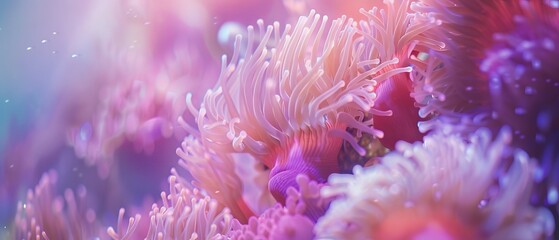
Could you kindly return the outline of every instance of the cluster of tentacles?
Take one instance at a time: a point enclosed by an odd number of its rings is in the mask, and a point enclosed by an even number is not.
[[[479,205],[482,200],[493,204],[509,193],[515,196],[508,200],[527,207],[531,214],[542,213],[537,219],[545,227],[530,237],[542,238],[552,233],[553,218],[543,209],[532,209],[520,194],[532,195],[532,185],[543,183],[548,205],[557,205],[556,157],[558,125],[557,102],[559,98],[556,60],[552,56],[557,55],[559,11],[553,4],[527,1],[501,2],[424,0],[416,2],[394,0],[368,11],[362,10],[363,20],[357,21],[343,17],[332,21],[313,12],[293,25],[281,28],[279,23],[267,26],[259,20],[256,31],[251,25],[246,41],[241,35],[236,38],[233,56],[223,58],[221,74],[215,87],[208,90],[201,105],[196,107],[187,99],[190,111],[196,118],[197,126],[183,125],[193,135],[182,149],[200,145],[219,158],[222,166],[233,163],[230,156],[242,152],[269,170],[267,189],[279,204],[285,205],[289,188],[299,188],[295,177],[303,175],[320,184],[337,185],[337,178],[329,178],[358,164],[371,169],[362,173],[372,178],[354,194],[375,190],[369,194],[353,197],[379,201],[387,194],[402,194],[403,188],[410,188],[403,196],[396,196],[405,208],[414,208],[415,202],[410,205],[405,201],[449,201],[450,206],[425,215],[442,222],[451,219],[440,227],[457,236],[468,233],[470,237],[512,236],[507,230],[511,221],[491,219],[505,218],[513,212],[506,210],[492,210],[485,226],[475,222],[479,217],[458,213]],[[419,182],[411,181],[400,187],[383,182],[384,168],[394,167],[385,171],[398,171],[398,167],[382,155],[397,148],[399,142],[431,141],[440,140],[443,145],[434,150],[419,144],[403,152],[402,164],[409,169],[401,173],[404,179],[417,168],[427,175],[434,174],[428,166],[454,169],[463,175],[454,178],[451,172],[440,173],[428,183],[443,186],[444,192],[466,194],[479,190],[477,197],[466,200],[457,198],[427,200],[410,192]],[[391,216],[376,211],[362,221],[379,221],[380,230],[367,236],[392,236]],[[340,224],[340,233],[361,225],[357,217],[333,207],[328,213],[336,218],[353,218],[350,223]],[[523,175],[522,189],[512,191],[506,175]],[[398,216],[428,212],[432,208],[421,207],[414,210],[399,210]],[[239,194],[225,205],[232,209],[239,209],[239,203],[244,201]],[[468,178],[478,174],[485,179],[482,186],[472,186]],[[181,150],[181,157],[188,163],[195,153]],[[444,138],[429,135],[463,138],[444,146]],[[416,222],[409,222],[415,233],[426,227]],[[379,204],[363,200],[357,210]],[[476,164],[493,166],[481,175]],[[321,224],[317,230],[319,234],[334,231]],[[494,138],[503,126],[506,130],[499,138]],[[481,134],[485,145],[474,141]],[[242,180],[236,179],[236,186],[242,187]],[[223,179],[223,184],[230,184],[232,180]],[[432,159],[423,151],[431,151]],[[228,170],[217,170],[221,175]],[[455,156],[446,152],[457,151]],[[344,237],[336,234],[327,237]],[[435,190],[425,190],[428,195]],[[466,163],[475,166],[462,167]]]

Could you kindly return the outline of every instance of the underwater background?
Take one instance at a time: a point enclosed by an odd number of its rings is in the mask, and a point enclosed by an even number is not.
[[[0,5],[0,239],[558,239],[559,162],[559,0],[472,1],[468,0],[120,0],[23,0],[19,1],[1,0]]]

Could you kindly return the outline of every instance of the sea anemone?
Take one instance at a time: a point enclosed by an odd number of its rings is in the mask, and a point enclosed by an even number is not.
[[[284,32],[280,33],[279,24],[265,28],[262,21],[257,22],[261,33],[255,35],[253,27],[249,27],[245,52],[241,52],[241,36],[237,38],[235,51],[230,62],[224,55],[221,75],[215,88],[208,91],[199,110],[194,107],[187,98],[189,108],[196,117],[202,143],[217,152],[249,152],[271,169],[269,187],[274,197],[281,203],[285,203],[286,190],[290,186],[296,186],[295,177],[302,172],[317,182],[324,182],[330,174],[339,171],[337,157],[343,140],[347,141],[363,156],[365,151],[346,128],[356,128],[360,137],[361,132],[382,138],[382,132],[371,127],[373,120],[364,120],[368,113],[386,115],[390,113],[374,109],[375,94],[373,90],[377,84],[398,74],[412,71],[412,67],[398,67],[399,60],[397,54],[387,54],[382,43],[387,36],[365,31],[363,35],[356,23],[343,17],[328,24],[328,18],[319,16],[312,10],[309,16],[300,18],[294,28],[287,24]],[[387,33],[393,28],[403,35],[393,47],[423,46],[420,41],[428,45],[433,43],[421,36],[420,32],[437,24],[430,19],[426,28],[413,27],[400,29],[401,25],[388,23]],[[426,23],[422,20],[412,22],[407,14],[402,23]]]
[[[420,68],[416,76],[418,87],[415,96],[424,103],[421,112],[422,116],[430,115],[439,115],[424,126],[424,130],[436,126],[435,121],[443,122],[447,129],[458,132],[472,131],[480,127],[490,127],[496,132],[503,125],[511,126],[514,134],[513,144],[521,148],[531,156],[538,159],[542,168],[540,192],[537,202],[543,203],[548,190],[555,191],[559,183],[550,173],[559,167],[556,160],[558,154],[550,149],[557,148],[557,140],[559,129],[559,114],[556,109],[559,99],[558,62],[555,57],[559,54],[559,9],[552,4],[541,1],[448,1],[426,0],[413,6],[417,11],[430,13],[442,21],[442,28],[432,30],[438,34],[440,40],[447,42],[447,50],[442,52],[428,51],[429,56],[426,64]]]
[[[164,205],[160,207],[154,204],[150,213],[150,226],[146,239],[213,239],[226,234],[230,231],[233,218],[228,209],[219,207],[217,201],[203,194],[198,189],[190,189],[183,186],[177,182],[175,176],[169,176],[170,191],[169,194],[162,192],[161,197]]]
[[[440,51],[440,49],[426,50],[422,52],[423,64],[418,64],[415,71],[412,75],[415,86],[413,96],[422,108],[419,115],[424,116],[455,113],[466,113],[480,108],[489,106],[489,93],[486,79],[479,69],[479,63],[484,57],[484,49],[491,47],[491,40],[494,33],[511,27],[504,23],[510,18],[515,4],[498,1],[453,1],[423,0],[410,6],[413,10],[434,16],[441,23],[440,27],[429,30],[440,41],[445,42],[445,48]]]
[[[83,186],[78,188],[77,195],[72,190],[68,189],[64,192],[64,197],[56,195],[55,188],[58,178],[56,171],[49,171],[43,175],[34,190],[29,190],[25,201],[18,203],[14,226],[15,239],[90,239],[99,237],[102,232],[94,211],[86,207],[86,197],[87,191]]]
[[[269,186],[272,193],[277,200],[284,204],[287,187],[296,185],[295,176],[299,173],[304,173],[315,180],[324,182],[329,174],[338,170],[336,159],[343,139],[352,141],[355,147],[362,150],[346,131],[346,127],[354,127],[374,135],[381,134],[364,123],[359,122],[357,118],[370,109],[373,103],[372,86],[377,83],[368,77],[392,62],[381,64],[377,61],[358,63],[357,55],[365,49],[353,41],[355,36],[355,27],[351,19],[342,18],[334,21],[329,26],[327,17],[322,17],[312,12],[308,17],[301,17],[294,28],[287,24],[284,32],[280,33],[279,22],[265,28],[263,22],[259,21],[260,34],[255,34],[252,26],[248,28],[248,39],[245,52],[241,53],[241,36],[236,39],[236,48],[229,65],[224,55],[221,75],[215,88],[208,91],[199,111],[186,98],[191,111],[196,116],[201,142],[216,152],[249,152],[271,169]],[[382,80],[398,71],[394,71],[377,77]],[[256,38],[260,41],[255,48]],[[245,56],[239,60],[240,54]]]
[[[382,159],[382,163],[366,168],[358,166],[354,169],[354,175],[332,175],[329,180],[329,186],[325,186],[322,191],[323,197],[336,197],[325,216],[319,220],[315,229],[319,238],[336,239],[528,239],[544,239],[553,233],[554,225],[553,217],[547,209],[532,207],[529,202],[535,164],[523,150],[510,148],[512,133],[505,127],[493,142],[490,130],[480,129],[467,140],[457,136],[450,136],[440,133],[435,133],[424,138],[424,143],[409,144],[401,141],[397,146],[398,151],[390,153]],[[501,164],[513,154],[512,163],[506,172],[502,172]]]
[[[556,59],[559,54],[559,10],[525,2],[520,2],[524,15],[517,15],[513,18],[516,27],[509,32],[498,33],[494,34],[492,47],[486,50],[486,56],[480,67],[489,79],[489,87],[491,95],[493,112],[496,119],[514,129],[516,145],[521,147],[532,156],[540,159],[542,168],[543,176],[550,179],[542,183],[551,185],[544,187],[544,197],[548,191],[555,191],[559,185],[559,179],[552,174],[558,171],[559,163],[555,159],[559,158],[559,153],[552,149],[559,147],[559,113],[557,106],[559,106],[559,60]],[[548,201],[541,197],[538,201],[553,205],[558,201]]]

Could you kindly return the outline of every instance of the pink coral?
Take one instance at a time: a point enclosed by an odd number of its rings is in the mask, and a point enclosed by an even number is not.
[[[238,223],[234,223],[233,230],[227,235],[235,239],[272,239],[276,240],[283,239],[314,239],[313,225],[316,219],[322,216],[328,207],[329,201],[320,196],[320,190],[321,186],[316,182],[310,180],[306,175],[298,175],[296,179],[299,191],[294,187],[289,187],[287,191],[287,198],[285,207],[278,204],[267,210],[259,216],[250,218],[247,225],[242,225]]]

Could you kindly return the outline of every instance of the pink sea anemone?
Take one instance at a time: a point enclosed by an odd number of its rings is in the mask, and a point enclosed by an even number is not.
[[[412,67],[396,65],[400,62],[396,53],[387,52],[381,43],[392,40],[391,51],[397,48],[405,48],[402,52],[408,52],[415,46],[431,45],[432,41],[427,40],[419,33],[437,24],[433,21],[418,20],[422,17],[417,13],[418,21],[411,21],[412,15],[400,16],[404,19],[400,26],[388,23],[386,31],[396,30],[403,35],[401,39],[389,38],[383,31],[381,35],[368,29],[362,33],[352,19],[341,18],[329,23],[327,17],[322,18],[313,11],[309,16],[301,18],[293,29],[289,24],[281,33],[278,22],[266,28],[262,21],[258,21],[259,33],[255,33],[252,26],[248,30],[248,41],[243,46],[240,36],[236,42],[236,49],[230,61],[224,56],[221,75],[215,88],[208,91],[199,110],[189,103],[190,110],[196,117],[202,143],[217,152],[249,152],[271,169],[269,187],[275,198],[281,203],[285,203],[286,189],[291,186],[296,186],[295,177],[302,172],[318,182],[324,182],[330,174],[339,171],[337,157],[343,140],[348,141],[362,156],[366,152],[345,129],[356,128],[359,135],[363,132],[379,137],[383,136],[382,132],[371,127],[374,120],[365,120],[365,115],[369,113],[385,115],[390,113],[374,109],[375,94],[373,90],[377,84],[399,74],[412,71]],[[399,29],[409,21],[415,24],[430,23],[427,28],[419,28],[415,25],[409,28]],[[247,50],[241,52],[241,46]]]
[[[117,226],[117,232],[111,227],[108,228],[107,232],[111,238],[117,240],[136,239],[140,238],[165,240],[170,239],[220,239],[231,230],[233,218],[228,209],[219,206],[218,202],[196,189],[183,185],[177,178],[177,176],[171,175],[169,178],[169,193],[161,192],[162,206],[153,203],[152,208],[149,214],[149,228],[145,236],[138,236],[137,229],[140,223],[141,215],[129,218],[128,227],[123,224],[124,209],[120,209]]]
[[[43,175],[34,190],[29,190],[26,199],[18,204],[14,225],[14,239],[88,239],[101,236],[101,226],[97,221],[95,211],[86,207],[86,190],[83,186],[78,189],[77,194],[68,188],[64,193],[64,197],[57,196],[55,189],[58,178],[56,171],[50,171]]]
[[[233,218],[228,209],[220,207],[216,200],[202,194],[196,189],[189,189],[176,182],[175,176],[169,177],[170,189],[170,194],[162,193],[163,206],[160,207],[154,204],[150,213],[150,228],[147,235],[147,239],[212,239],[226,234],[230,231]]]
[[[357,166],[354,171],[354,175],[333,175],[329,180],[329,186],[323,187],[322,194],[326,197],[336,197],[325,216],[319,220],[315,229],[319,238],[338,239],[476,239],[545,239],[553,233],[554,225],[553,217],[547,209],[530,206],[529,200],[535,164],[523,150],[510,148],[512,133],[505,127],[494,141],[489,130],[482,128],[465,141],[461,137],[436,133],[426,136],[423,143],[409,144],[401,141],[397,146],[398,151],[389,154],[382,159],[382,163],[371,167],[364,168]],[[498,174],[505,158],[510,154],[514,155],[513,163],[506,172]]]
[[[263,22],[259,22],[260,34],[255,34],[253,28],[249,27],[248,39],[245,53],[241,52],[241,37],[237,39],[235,52],[228,65],[224,56],[222,71],[217,86],[208,92],[199,110],[189,103],[190,110],[197,118],[201,141],[217,152],[233,152],[238,151],[250,153],[272,169],[269,186],[274,196],[281,202],[285,202],[285,192],[288,186],[295,186],[294,177],[299,173],[306,173],[313,179],[324,181],[328,175],[338,169],[336,158],[343,138],[354,141],[345,129],[349,126],[358,128],[371,134],[380,134],[356,119],[372,106],[372,86],[376,83],[367,76],[388,64],[368,63],[358,64],[355,51],[363,51],[363,48],[353,50],[355,32],[352,20],[340,19],[336,20],[329,26],[327,18],[312,13],[307,17],[302,17],[293,29],[287,24],[284,33],[280,32],[278,23],[265,28]],[[370,65],[379,65],[367,71],[361,69]],[[378,77],[381,80],[394,72]]]

